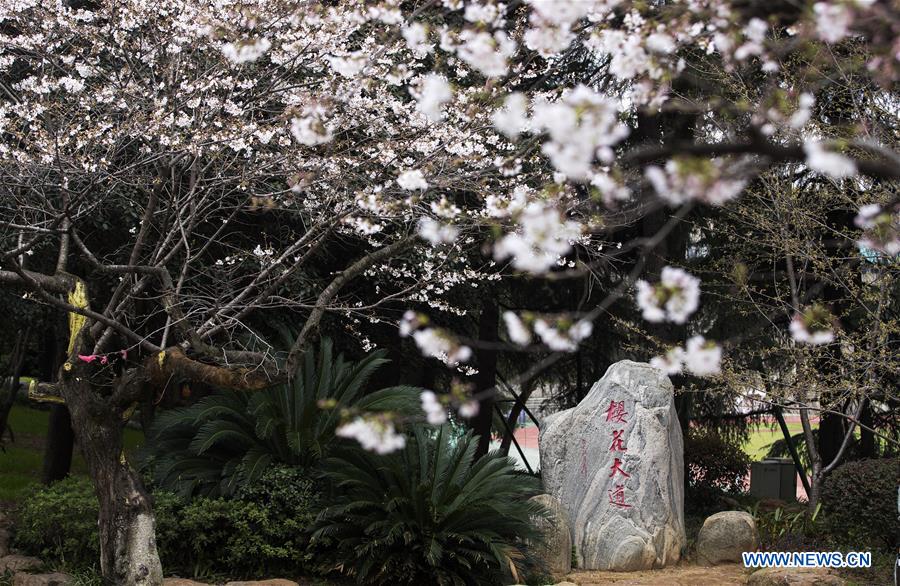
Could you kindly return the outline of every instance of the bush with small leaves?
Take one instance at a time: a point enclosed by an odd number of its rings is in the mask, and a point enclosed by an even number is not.
[[[836,468],[826,479],[821,496],[825,522],[829,532],[836,541],[857,547],[869,547],[896,551],[898,544],[898,513],[897,509],[898,483],[900,476],[900,457],[861,460],[846,463]]]
[[[14,542],[15,546],[50,563],[57,563],[72,567],[89,567],[96,564],[99,557],[99,536],[97,522],[99,508],[94,488],[86,477],[69,477],[31,494],[22,504],[15,527]]]
[[[318,490],[304,470],[273,466],[256,482],[246,487],[233,499],[198,497],[191,500],[163,491],[153,491],[158,548],[167,571],[199,577],[215,576],[248,577],[271,573],[298,575],[307,570],[311,559],[307,549],[312,524],[318,511]],[[25,500],[21,509],[14,544],[28,553],[38,556],[52,565],[73,570],[84,570],[94,566],[99,555],[99,542],[97,525],[98,502],[90,482],[84,477],[74,477],[54,484],[36,492]]]
[[[691,485],[715,488],[728,492],[744,492],[751,459],[744,451],[739,441],[709,430],[698,428],[692,428],[687,435],[685,442],[685,462]]]

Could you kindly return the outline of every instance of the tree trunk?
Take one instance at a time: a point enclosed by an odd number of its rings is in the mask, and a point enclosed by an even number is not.
[[[42,475],[42,483],[47,484],[66,478],[70,472],[75,438],[69,411],[65,405],[53,404],[50,409],[47,440],[45,445]],[[64,346],[60,339],[58,324],[54,323],[47,329],[44,342],[41,363],[41,374],[44,381],[51,382],[57,382],[60,365],[64,359]]]
[[[821,466],[815,466],[814,464],[813,469],[814,469],[810,485],[810,489],[808,493],[808,503],[807,512],[809,515],[813,515],[820,501],[821,490],[824,479],[824,475],[822,473]]]
[[[475,456],[476,460],[489,452],[494,408],[494,393],[479,400],[479,411],[472,422],[474,433],[479,436]],[[477,351],[478,367],[478,372],[475,376],[476,393],[482,392],[496,385],[497,350],[492,348],[482,348]],[[487,298],[483,301],[479,324],[479,340],[492,344],[498,341],[499,312],[495,298]]]
[[[89,381],[90,369],[87,364],[69,364],[68,371],[64,366],[61,384],[61,390],[72,415],[76,436],[98,496],[100,506],[98,523],[100,536],[101,572],[106,581],[117,586],[156,586],[162,584],[163,576],[155,539],[155,521],[149,497],[139,477],[125,459],[123,448],[124,423],[120,410],[114,408],[93,389]]]
[[[873,416],[870,402],[866,399],[866,403],[861,413],[860,420],[861,425],[860,428],[860,456],[863,458],[876,458],[876,452],[875,436],[871,430],[874,426]]]
[[[42,482],[47,485],[67,477],[71,468],[75,437],[68,408],[64,405],[54,404],[50,409],[47,440],[44,454],[42,476]]]
[[[832,413],[824,413],[820,416],[818,435],[818,448],[819,454],[823,463],[830,463],[836,458],[841,445],[845,437],[844,421],[841,417]]]
[[[24,364],[24,360],[27,353],[28,340],[30,333],[30,327],[19,333],[13,350],[11,354],[8,371],[10,376],[8,381],[7,394],[4,396],[0,390],[0,446],[3,446],[3,438],[7,430],[9,414],[14,404],[20,388],[20,380]],[[0,379],[0,383],[5,382],[5,379]]]
[[[514,431],[519,417],[524,410],[523,407],[529,398],[536,386],[533,378],[524,384],[519,395],[519,400],[514,402],[507,420],[507,424],[510,430]],[[507,433],[502,439],[499,452],[506,457],[509,453],[509,449],[513,439],[511,434]]]
[[[809,418],[809,408],[802,407],[799,412],[804,434],[810,471],[810,487],[807,494],[808,502],[807,513],[810,515],[814,514],[819,502],[823,478],[823,466],[822,459],[814,438]],[[806,395],[801,395],[800,399],[801,403],[806,400]]]

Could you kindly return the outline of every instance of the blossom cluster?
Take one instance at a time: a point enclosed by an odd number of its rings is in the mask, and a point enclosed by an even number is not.
[[[779,164],[782,156],[835,180],[856,177],[865,166],[854,158],[852,145],[820,135],[815,88],[794,72],[783,74],[785,53],[814,55],[817,80],[867,75],[881,89],[895,86],[898,68],[897,19],[885,4],[866,0],[817,1],[786,24],[749,14],[739,3],[716,0],[629,3],[618,0],[532,0],[508,5],[488,1],[446,0],[413,7],[401,2],[288,3],[248,2],[181,0],[94,2],[87,9],[30,0],[3,0],[0,65],[9,99],[0,104],[0,157],[11,180],[8,190],[16,226],[45,225],[59,211],[45,207],[62,193],[79,194],[69,213],[75,221],[112,207],[117,217],[138,218],[152,186],[160,185],[168,208],[154,215],[178,221],[139,261],[149,266],[173,265],[186,315],[199,320],[201,336],[247,330],[243,316],[257,307],[309,308],[306,295],[317,271],[297,276],[319,247],[334,241],[367,254],[415,234],[420,238],[409,250],[362,273],[378,302],[352,298],[333,301],[348,326],[396,319],[378,308],[384,298],[446,314],[465,315],[457,294],[520,273],[545,276],[610,266],[597,234],[639,218],[651,190],[666,204],[729,204],[761,169]],[[646,321],[685,323],[699,306],[699,280],[679,268],[665,267],[659,283],[637,281],[637,302]],[[553,351],[571,352],[592,333],[591,321],[560,315],[506,312],[503,317],[509,341],[524,348],[537,341]],[[424,354],[459,368],[473,353],[451,330],[432,326],[427,317],[409,311],[399,326]],[[871,204],[858,210],[859,245],[891,255],[900,253],[899,208]],[[715,372],[722,351],[699,338],[663,356],[667,370],[686,368],[696,374]],[[699,97],[677,89],[699,67],[738,85],[754,79],[754,99],[728,97],[733,89]],[[695,117],[696,150],[642,132],[661,111]],[[370,445],[394,444],[392,423],[359,418],[342,431]],[[803,312],[790,324],[795,340],[821,343],[827,331]],[[237,224],[265,215],[280,232],[249,243]],[[866,41],[858,63],[830,62],[841,50],[817,50],[849,39]],[[631,157],[645,142],[663,149],[649,158]],[[437,420],[434,398],[422,397],[426,414]],[[764,140],[774,153],[744,153]],[[113,258],[126,248],[119,244],[98,257]],[[258,291],[279,291],[266,300],[253,297]],[[723,155],[691,156],[721,147]],[[231,343],[242,335],[221,335]]]
[[[652,358],[649,364],[671,375],[680,374],[685,368],[694,375],[703,377],[718,374],[721,370],[722,351],[720,346],[698,335],[688,339],[684,348],[677,346],[668,350],[666,354]]]
[[[406,439],[404,435],[398,432],[393,422],[386,415],[362,415],[356,417],[351,421],[338,427],[335,432],[336,436],[356,440],[365,449],[382,455],[391,453],[404,448],[406,444]]]
[[[825,307],[818,304],[814,304],[802,312],[796,313],[790,322],[789,329],[792,337],[795,341],[812,345],[818,345],[831,343],[835,337],[834,327],[835,319],[831,312]]]
[[[659,283],[652,285],[643,279],[636,282],[637,292],[636,299],[644,319],[651,322],[670,321],[676,323],[685,323],[690,315],[695,312],[699,305],[700,287],[700,280],[680,268],[668,266],[661,271],[661,278]]]
[[[470,360],[472,353],[470,348],[458,342],[455,336],[446,329],[427,326],[429,318],[410,310],[405,313],[399,325],[400,335],[404,337],[411,336],[424,356],[436,358],[451,366]]]
[[[746,180],[729,177],[725,161],[721,159],[707,159],[696,157],[684,157],[668,161],[664,168],[648,166],[644,174],[658,195],[672,205],[680,205],[690,201],[699,201],[715,205],[721,205],[737,197],[743,190],[746,184]]]
[[[877,204],[868,204],[860,208],[855,219],[855,224],[864,231],[858,242],[860,246],[885,253],[889,256],[897,256],[900,252],[900,204],[895,204],[893,212]]]
[[[585,320],[574,320],[565,315],[537,315],[530,312],[523,313],[522,317],[511,311],[505,311],[502,316],[510,341],[520,346],[526,346],[531,344],[533,337],[532,332],[538,336],[541,342],[553,351],[570,352],[576,351],[580,342],[589,337],[593,330],[592,322]]]

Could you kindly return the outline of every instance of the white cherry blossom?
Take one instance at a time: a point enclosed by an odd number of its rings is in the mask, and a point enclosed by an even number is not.
[[[295,139],[301,144],[309,146],[314,146],[330,142],[333,137],[333,132],[331,123],[326,118],[327,112],[323,107],[315,105],[305,108],[301,116],[292,119],[290,130]]]
[[[798,129],[803,127],[808,122],[812,115],[812,109],[815,103],[814,95],[807,93],[800,94],[798,108],[789,120],[789,125],[793,128]]]
[[[408,170],[400,174],[397,179],[397,183],[402,189],[410,191],[421,190],[423,191],[427,189],[429,185],[424,176],[421,170],[415,169],[413,170]]]
[[[408,47],[416,56],[421,57],[433,52],[434,48],[432,44],[428,42],[428,30],[422,23],[414,22],[402,28],[402,34]]]
[[[520,133],[527,129],[529,121],[527,114],[527,101],[523,93],[512,93],[505,99],[504,106],[493,113],[492,120],[495,128],[509,138],[514,139],[518,137]]]
[[[406,444],[405,436],[397,432],[393,422],[383,418],[359,416],[348,423],[342,425],[336,429],[335,434],[339,437],[354,439],[359,442],[363,449],[382,455],[388,454],[404,448]]]
[[[684,362],[687,369],[697,376],[707,376],[718,374],[722,368],[720,366],[722,354],[721,348],[713,342],[709,342],[702,336],[697,335],[692,337],[687,340],[684,355]]]
[[[540,202],[531,202],[521,213],[518,218],[519,231],[506,235],[494,245],[494,256],[498,261],[512,256],[512,265],[519,270],[538,274],[546,272],[555,266],[559,257],[566,254],[571,250],[573,241],[581,235],[581,228],[576,222],[565,220],[557,209],[551,208]]]
[[[453,93],[449,83],[445,77],[434,73],[425,76],[422,81],[416,96],[419,110],[432,122],[438,122],[444,119],[443,106],[453,98]]]
[[[543,318],[535,319],[534,330],[545,344],[554,351],[573,352],[577,350],[579,342],[591,335],[593,326],[591,322],[583,320],[571,324],[563,323],[553,323]]]
[[[893,213],[877,204],[868,204],[860,208],[855,220],[855,224],[865,231],[858,241],[860,246],[874,250],[881,251],[891,256],[900,255],[900,204],[894,208],[898,210]]]
[[[460,405],[458,409],[458,412],[460,416],[467,419],[471,419],[477,415],[479,411],[479,403],[474,400],[469,400]]]
[[[530,330],[514,311],[505,311],[502,315],[509,339],[514,343],[521,346],[526,346],[530,344],[532,340],[532,335]]]
[[[831,1],[829,2],[818,2],[813,5],[813,10],[816,17],[816,31],[819,37],[824,41],[828,43],[836,43],[847,36],[849,28],[853,21],[853,15],[850,9],[845,5],[841,3]]]
[[[684,366],[684,349],[680,347],[674,347],[669,350],[662,356],[658,356],[651,358],[650,365],[663,371],[668,375],[674,375],[681,374]]]
[[[825,149],[821,141],[813,140],[805,142],[803,147],[806,154],[806,163],[811,170],[821,173],[833,178],[838,179],[849,177],[857,174],[857,168],[855,162],[847,156]]]
[[[692,200],[702,201],[714,205],[722,205],[740,195],[746,184],[746,180],[728,178],[724,161],[720,159],[702,159],[692,158],[672,159],[667,162],[664,169],[656,166],[649,166],[645,171],[645,176],[659,196],[673,205],[680,205]]]
[[[594,173],[592,163],[595,157],[607,158],[610,148],[628,135],[628,128],[618,120],[618,105],[612,100],[583,85],[579,85],[556,102],[538,101],[533,104],[532,126],[548,131],[550,140],[544,143],[542,150],[550,159],[556,169],[573,180],[590,180]]]
[[[798,342],[813,345],[819,345],[831,343],[835,340],[834,325],[834,317],[826,307],[817,304],[809,307],[805,311],[796,313],[789,324],[789,330],[793,339]]]
[[[515,43],[501,31],[496,31],[493,35],[484,31],[479,32],[471,29],[466,29],[459,34],[460,44],[457,49],[457,54],[464,61],[487,77],[496,77],[506,75],[508,67],[508,59],[515,53],[516,47]]]
[[[223,55],[230,61],[236,64],[241,64],[255,61],[262,57],[271,47],[271,41],[264,37],[259,37],[254,39],[241,40],[223,44],[221,48]]]
[[[417,228],[418,235],[426,240],[433,246],[453,243],[459,237],[459,230],[452,225],[439,222],[431,218],[420,218]]]
[[[637,280],[636,285],[637,291],[636,300],[639,307],[642,311],[644,319],[651,322],[671,321],[675,323],[685,323],[690,315],[699,307],[700,286],[700,280],[680,268],[668,266],[661,271],[661,281],[654,286],[644,280]]]
[[[426,414],[427,422],[432,425],[440,425],[446,422],[447,418],[447,411],[438,399],[436,394],[432,391],[426,390],[420,394],[421,405],[423,410]]]
[[[460,344],[446,331],[438,328],[426,328],[415,331],[412,336],[423,355],[439,359],[449,365],[453,365],[468,361],[471,357],[471,348]]]

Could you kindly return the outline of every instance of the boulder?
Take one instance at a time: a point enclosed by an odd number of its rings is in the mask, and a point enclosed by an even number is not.
[[[30,574],[22,572],[18,572],[13,576],[12,586],[68,586],[74,583],[72,577],[64,573]]]
[[[751,552],[757,550],[759,541],[757,529],[753,517],[748,513],[741,511],[723,511],[706,518],[700,531],[697,542],[697,554],[700,562],[704,564],[713,565],[724,562],[742,562],[742,552]]]
[[[571,570],[571,563],[572,545],[569,520],[568,515],[558,500],[552,495],[543,494],[534,496],[531,500],[540,504],[549,511],[548,518],[534,518],[535,525],[544,533],[545,541],[536,554],[544,563],[546,568],[552,575],[557,576],[568,574]]]
[[[626,571],[658,568],[677,562],[685,542],[683,478],[683,440],[674,405],[672,384],[663,372],[646,364],[621,360],[612,366],[576,407],[548,416],[540,431],[540,460],[545,491],[558,499],[569,516],[579,569]]]
[[[845,581],[828,568],[766,568],[757,570],[751,574],[747,586],[843,586]]]
[[[286,580],[282,578],[274,578],[270,580],[252,580],[248,582],[229,582],[224,586],[301,586],[292,580]]]
[[[0,574],[8,571],[13,573],[25,570],[33,570],[42,566],[41,560],[31,557],[16,554],[12,554],[4,557],[0,558]]]

